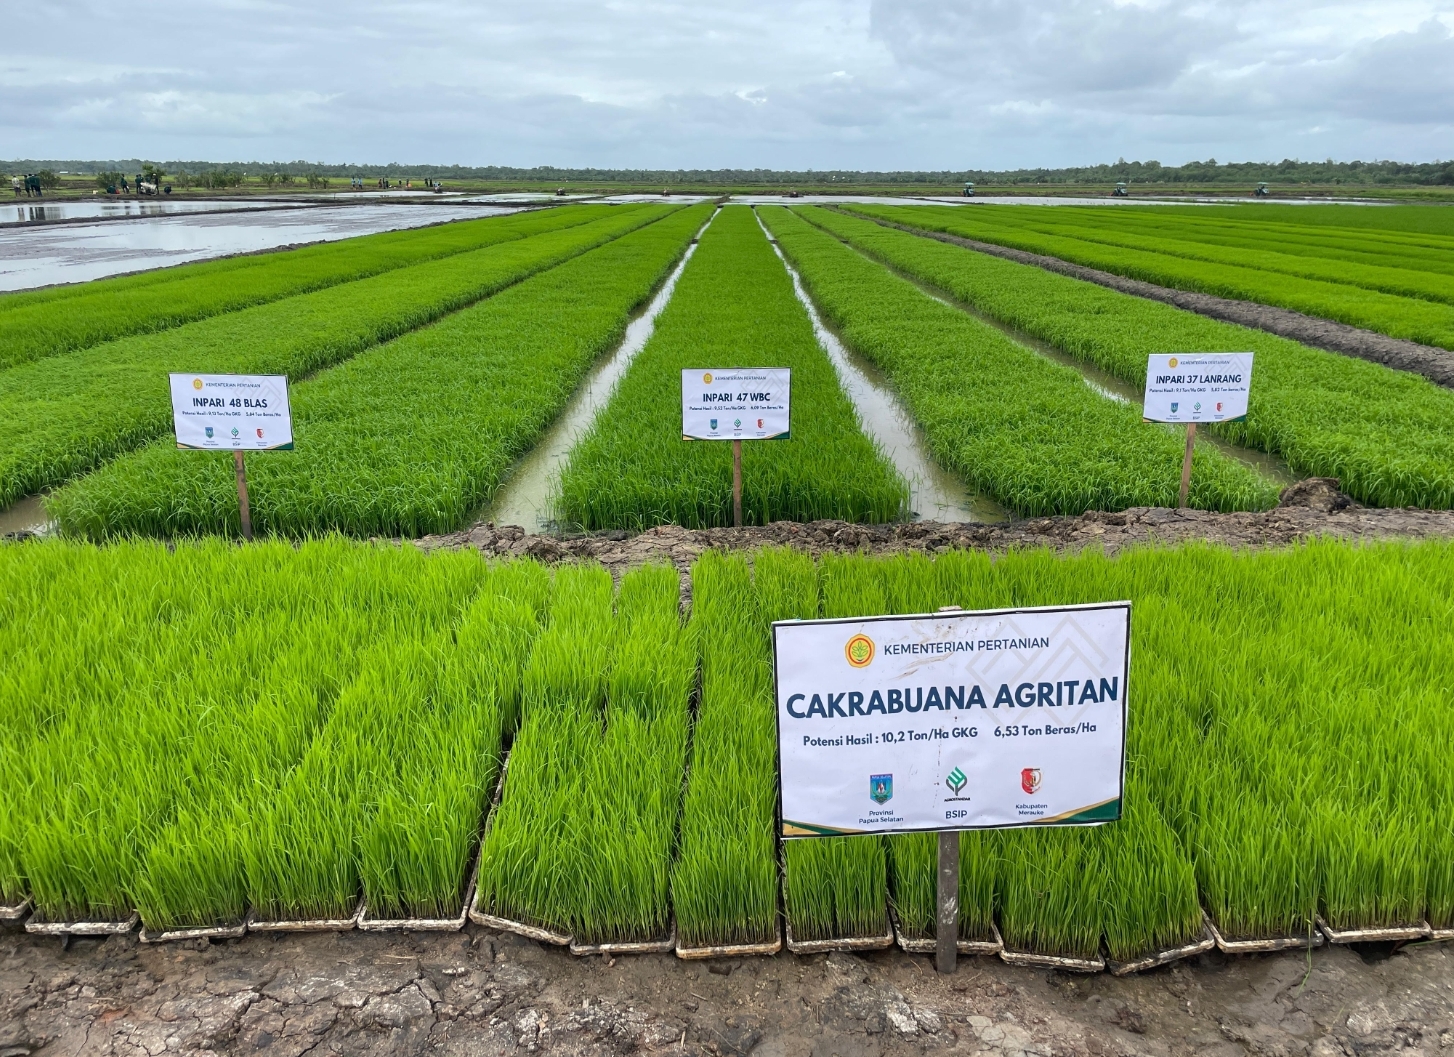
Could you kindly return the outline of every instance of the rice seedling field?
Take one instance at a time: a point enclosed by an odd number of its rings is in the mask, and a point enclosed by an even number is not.
[[[1176,504],[1184,439],[1179,433],[1142,421],[1139,408],[1112,399],[1087,386],[1078,372],[1015,343],[990,325],[939,301],[781,206],[758,210],[801,276],[816,304],[846,342],[885,372],[928,437],[935,458],[972,485],[1018,513],[1029,516]],[[1276,504],[1277,487],[1255,470],[1204,444],[1195,453],[1190,505],[1214,510],[1263,509]]]
[[[908,486],[864,433],[784,269],[749,208],[728,205],[709,225],[646,345],[635,358],[603,412],[575,446],[560,481],[559,520],[589,529],[636,528],[670,522],[696,528],[732,524],[731,445],[681,441],[681,371],[686,368],[785,367],[792,369],[792,426],[790,439],[743,444],[743,523],[830,518],[880,523],[904,517],[908,506]]]
[[[0,505],[51,487],[171,431],[167,372],[287,374],[294,381],[420,327],[665,215],[675,207],[634,207],[564,230],[547,232],[180,326],[155,334],[138,335],[14,367],[2,374],[0,412],[9,426],[0,442]]]
[[[648,299],[714,208],[704,205],[683,209],[558,265],[436,323],[374,348],[291,388],[295,449],[258,455],[249,461],[250,500],[255,531],[295,537],[336,531],[354,535],[416,536],[455,530],[491,497],[513,462],[532,447],[595,360],[621,338],[632,311]],[[166,437],[64,487],[49,498],[47,507],[64,533],[78,536],[240,534],[235,476],[229,454],[181,451]]]
[[[1320,239],[1304,237],[1303,253],[1288,252],[1276,230],[1241,238],[1219,223],[1201,224],[1188,231],[1171,218],[1145,217],[1153,210],[1075,210],[1018,208],[1011,206],[941,207],[853,206],[854,212],[1051,256],[1160,285],[1279,306],[1425,344],[1454,349],[1454,276],[1422,266],[1424,252],[1436,263],[1454,247],[1454,237],[1424,235],[1414,242],[1383,233],[1375,239],[1340,238],[1364,249],[1370,244],[1399,246],[1398,254],[1375,254],[1376,260],[1324,256]],[[1190,237],[1210,227],[1222,244]]]
[[[0,754],[0,895],[10,904],[30,895],[44,919],[121,919],[137,908],[149,929],[266,919],[347,918],[364,898],[371,918],[459,914],[479,847],[481,907],[597,943],[661,939],[675,920],[682,946],[773,942],[782,908],[797,940],[882,934],[891,907],[907,936],[932,934],[934,842],[923,834],[776,843],[770,621],[780,619],[1131,599],[1134,609],[1126,817],[1099,829],[1034,829],[961,835],[961,936],[982,939],[995,924],[1012,950],[1124,960],[1198,937],[1204,909],[1227,938],[1306,937],[1319,915],[1335,929],[1454,923],[1450,662],[1454,649],[1454,543],[1317,544],[1254,553],[1203,545],[1063,557],[1047,552],[823,558],[788,550],[705,554],[693,565],[690,621],[682,621],[675,569],[644,565],[619,581],[594,565],[488,564],[474,554],[348,543],[336,537],[296,545],[126,542],[99,548],[60,540],[0,548]],[[488,808],[506,748],[510,761],[499,808]]]
[[[230,258],[31,292],[0,294],[0,369],[63,352],[75,351],[132,334],[155,332],[198,320],[512,240],[600,219],[610,206],[575,206],[375,235],[277,253]]]
[[[1148,353],[1173,351],[1253,351],[1256,357],[1249,414],[1244,421],[1207,427],[1235,444],[1277,455],[1301,475],[1338,477],[1344,491],[1368,505],[1447,509],[1454,504],[1454,393],[1415,375],[1334,354],[1077,280],[914,235],[839,212],[809,206],[796,210],[804,219],[901,272],[934,287],[991,318],[1017,328],[1138,388],[1144,384]]]

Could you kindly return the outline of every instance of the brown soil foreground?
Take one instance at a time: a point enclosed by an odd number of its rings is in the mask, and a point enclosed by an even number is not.
[[[462,933],[257,935],[238,940],[144,947],[134,935],[72,942],[13,934],[0,937],[0,1054],[141,1056],[176,1054],[510,1055],[515,1054],[812,1057],[937,1053],[1029,1055],[1311,1055],[1439,1054],[1454,1049],[1454,950],[1427,943],[1398,951],[1342,948],[1237,957],[1210,954],[1134,977],[1082,976],[1013,967],[992,958],[962,958],[956,974],[936,975],[930,958],[895,951],[687,963],[669,955],[580,958],[521,938],[473,927]]]
[[[1071,263],[1062,259],[939,232],[934,232],[869,217],[882,225],[1094,283],[1129,294],[1165,303],[1219,320],[1257,329],[1316,347],[1421,375],[1440,385],[1454,388],[1454,352],[1386,335],[1284,308],[1166,287]]]
[[[1134,508],[1118,513],[1090,512],[1080,516],[1025,519],[996,524],[918,522],[862,526],[841,521],[779,522],[754,528],[693,530],[667,525],[637,534],[616,531],[569,537],[526,534],[520,526],[479,524],[465,531],[417,540],[424,549],[472,547],[489,556],[530,556],[548,562],[591,559],[616,570],[655,560],[669,560],[684,571],[701,552],[710,549],[745,550],[767,545],[789,545],[815,553],[860,551],[878,554],[918,551],[932,554],[952,549],[1003,550],[1046,547],[1067,553],[1094,546],[1110,554],[1128,546],[1203,541],[1239,547],[1279,546],[1319,536],[1366,540],[1454,536],[1454,512],[1360,507],[1338,491],[1336,479],[1311,478],[1284,489],[1280,505],[1271,511],[1223,514],[1197,510]]]

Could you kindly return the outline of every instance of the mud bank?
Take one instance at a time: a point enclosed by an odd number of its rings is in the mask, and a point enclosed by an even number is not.
[[[943,233],[930,231],[868,217],[886,226],[1023,264],[1027,264],[1224,321],[1271,333],[1300,343],[1422,375],[1437,384],[1454,389],[1454,352],[1397,338],[1278,307],[1170,288],[1071,263],[1057,258]]]
[[[1214,953],[1132,978],[1082,977],[1010,966],[991,958],[964,958],[953,975],[936,975],[929,958],[896,951],[686,963],[668,955],[582,958],[520,938],[473,927],[457,934],[252,935],[243,940],[143,947],[133,935],[61,944],[34,936],[0,935],[0,1054],[19,1055],[300,1054],[399,1055],[628,1054],[876,1057],[889,1054],[1148,1055],[1438,1054],[1454,1046],[1454,952],[1444,945],[1229,957]]]
[[[1323,535],[1351,539],[1421,538],[1454,535],[1454,511],[1362,508],[1338,491],[1335,479],[1311,478],[1284,489],[1280,506],[1270,511],[1226,514],[1196,510],[1136,508],[1116,513],[1091,512],[1080,516],[1023,519],[994,524],[918,522],[862,526],[841,521],[781,522],[754,528],[693,530],[667,525],[640,533],[607,532],[571,537],[527,534],[520,526],[481,523],[465,531],[415,541],[424,549],[472,547],[489,556],[530,556],[546,562],[593,559],[611,568],[625,568],[650,561],[669,560],[682,570],[707,549],[747,550],[766,545],[787,545],[811,552],[934,553],[952,549],[1003,550],[1041,546],[1070,553],[1093,545],[1111,554],[1127,546],[1204,541],[1239,547],[1279,546]]]

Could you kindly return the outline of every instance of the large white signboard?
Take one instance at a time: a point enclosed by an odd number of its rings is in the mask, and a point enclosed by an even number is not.
[[[292,449],[293,442],[286,376],[208,375],[207,374],[170,374],[171,395],[178,448],[188,449],[251,450]]]
[[[1107,822],[1120,818],[1129,666],[1130,602],[1093,605],[862,619],[775,622],[774,626],[781,830],[784,837]]]
[[[682,370],[683,440],[759,440],[788,439],[790,430],[790,368],[695,368]]]
[[[1243,418],[1247,413],[1254,353],[1169,354],[1153,354],[1149,356],[1142,416],[1148,421],[1179,423],[1228,421]]]

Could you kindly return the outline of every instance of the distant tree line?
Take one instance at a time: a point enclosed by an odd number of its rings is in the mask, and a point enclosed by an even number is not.
[[[676,170],[482,166],[327,164],[320,162],[235,162],[169,161],[157,164],[137,159],[115,160],[17,160],[0,163],[0,170],[12,172],[65,171],[75,174],[138,172],[146,165],[173,175],[181,186],[229,187],[239,185],[245,176],[260,178],[269,185],[302,182],[317,188],[329,177],[407,177],[459,181],[495,181],[635,183],[678,187],[692,185],[730,186],[751,185],[916,184],[954,184],[966,181],[999,185],[1103,184],[1124,181],[1131,184],[1243,184],[1260,181],[1325,185],[1454,185],[1454,161],[1411,163],[1389,161],[1315,162],[1296,161],[1219,163],[1214,159],[1167,167],[1156,161],[1125,161],[1084,167],[1001,170],[925,171],[779,170],[757,169]]]

